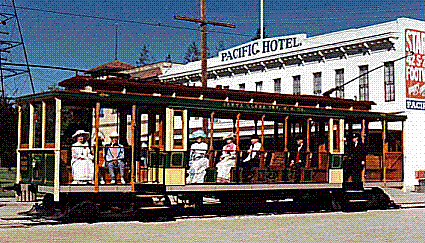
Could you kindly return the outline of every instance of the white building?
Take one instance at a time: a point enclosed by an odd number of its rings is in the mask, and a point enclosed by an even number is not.
[[[417,182],[414,171],[425,168],[425,100],[424,65],[425,42],[424,21],[401,18],[394,21],[366,27],[341,31],[318,36],[308,37],[304,34],[263,39],[249,42],[221,52],[217,57],[208,59],[208,86],[235,89],[292,94],[312,94],[321,95],[326,91],[344,83],[351,82],[330,95],[349,99],[374,101],[377,105],[373,107],[373,111],[383,111],[407,115],[408,119],[405,123],[404,146],[404,174],[405,188],[410,191]],[[185,83],[189,85],[200,85],[200,61],[171,68],[159,78],[163,81]]]

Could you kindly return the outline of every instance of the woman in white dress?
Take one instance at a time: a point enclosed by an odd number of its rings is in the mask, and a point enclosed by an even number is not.
[[[233,142],[233,135],[232,133],[222,138],[225,142],[226,140],[226,145],[224,146],[222,150],[222,154],[220,157],[220,162],[216,164],[217,170],[217,182],[220,183],[229,183],[230,181],[230,174],[231,168],[236,166],[236,146]]]
[[[192,144],[190,148],[190,152],[189,165],[190,167],[188,171],[189,176],[185,179],[188,184],[195,183],[203,183],[206,172],[206,169],[208,166],[209,159],[205,157],[208,149],[208,144],[202,141],[206,136],[202,130],[197,130],[192,133],[192,137],[195,138],[195,143]]]
[[[72,137],[77,139],[77,142],[72,145],[72,155],[71,164],[72,170],[73,180],[72,184],[93,183],[94,171],[93,154],[92,156],[91,151],[89,145],[87,141],[89,137],[89,133],[82,130],[78,130]]]

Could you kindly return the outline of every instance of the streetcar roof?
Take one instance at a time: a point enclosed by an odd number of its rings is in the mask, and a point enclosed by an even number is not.
[[[273,116],[293,115],[300,116],[365,119],[401,121],[406,119],[406,116],[375,112],[370,112],[371,105],[376,104],[369,101],[358,101],[320,96],[276,94],[270,93],[197,87],[191,87],[180,85],[154,82],[140,83],[124,79],[115,79],[99,80],[88,77],[77,76],[61,82],[64,87],[71,87],[70,82],[74,83],[73,87],[65,90],[50,91],[24,96],[17,98],[17,102],[21,103],[55,98],[92,102],[105,102],[112,104],[122,105],[132,103],[139,103],[164,106],[181,109],[197,109],[206,111],[251,113],[258,115],[263,113]],[[95,88],[91,90],[83,90],[87,84]],[[109,90],[102,90],[107,86]]]

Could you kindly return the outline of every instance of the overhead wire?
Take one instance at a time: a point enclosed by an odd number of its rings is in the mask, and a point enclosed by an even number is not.
[[[196,28],[177,26],[172,25],[168,24],[164,24],[159,22],[157,23],[152,23],[132,20],[122,19],[110,18],[98,16],[82,14],[71,13],[67,12],[62,12],[50,10],[41,9],[37,8],[25,7],[18,7],[18,6],[15,8],[20,9],[27,10],[44,12],[48,13],[78,17],[96,19],[114,22],[114,21],[126,23],[137,24],[149,26],[154,27],[161,27],[173,29],[180,29],[184,30],[197,31],[201,32],[201,30]],[[209,30],[208,32],[220,33],[221,34],[241,36],[250,37],[251,35],[236,33],[222,31],[216,30]],[[0,5],[0,6],[5,7],[12,7],[11,5],[1,4]]]

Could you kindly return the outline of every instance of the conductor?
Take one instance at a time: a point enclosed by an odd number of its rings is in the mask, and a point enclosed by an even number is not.
[[[348,146],[345,160],[344,161],[344,167],[343,176],[344,182],[347,182],[351,176],[353,182],[361,182],[361,175],[363,168],[365,165],[367,151],[366,147],[359,139],[359,134],[354,134],[352,138],[352,142]]]

